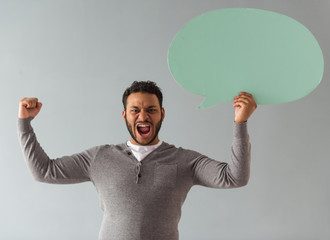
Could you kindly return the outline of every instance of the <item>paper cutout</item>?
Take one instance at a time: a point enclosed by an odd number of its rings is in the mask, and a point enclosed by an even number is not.
[[[230,8],[211,11],[196,17],[183,27],[171,43],[168,54],[168,65],[175,80],[183,87],[189,91],[206,97],[200,108],[212,106],[220,102],[231,102],[240,91],[251,92],[258,104],[278,104],[297,100],[307,95],[317,87],[323,77],[324,64],[322,51],[316,39],[308,29],[294,19],[278,13],[258,9]]]

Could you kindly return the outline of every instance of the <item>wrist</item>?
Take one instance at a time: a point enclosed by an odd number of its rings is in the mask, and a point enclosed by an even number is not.
[[[235,119],[234,121],[237,123],[247,122],[247,119]]]

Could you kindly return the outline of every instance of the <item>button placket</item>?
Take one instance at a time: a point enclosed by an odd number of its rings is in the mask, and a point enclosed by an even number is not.
[[[136,184],[140,183],[139,182],[140,177],[141,179],[141,173],[140,173],[141,171],[141,167],[142,163],[140,162],[138,162],[136,166]]]

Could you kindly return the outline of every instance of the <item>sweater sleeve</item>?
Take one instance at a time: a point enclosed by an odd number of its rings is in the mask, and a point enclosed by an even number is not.
[[[24,157],[33,176],[37,181],[56,184],[69,184],[90,181],[89,173],[89,169],[98,149],[96,148],[92,148],[83,152],[69,156],[65,156],[55,159],[50,159],[42,148],[37,140],[37,138],[31,125],[32,117],[27,119],[18,119],[18,134]]]
[[[247,122],[239,123],[234,122],[233,131],[233,140],[231,148],[231,156],[229,162],[221,162],[214,160],[202,155],[197,158],[193,167],[194,180],[194,184],[199,185],[216,188],[231,188],[245,186],[248,182],[250,174],[251,146],[249,141],[249,137],[247,129]]]

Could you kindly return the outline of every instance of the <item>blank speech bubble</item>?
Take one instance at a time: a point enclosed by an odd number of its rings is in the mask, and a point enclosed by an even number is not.
[[[244,8],[229,8],[211,11],[203,14],[193,19],[182,28],[177,34],[172,42],[168,52],[168,62],[169,68],[175,80],[183,87],[189,91],[206,97],[200,108],[210,107],[220,102],[231,102],[241,90],[253,94],[257,104],[278,104],[297,100],[307,95],[316,88],[322,79],[324,67],[324,63],[322,51],[316,39],[308,29],[296,20],[281,14],[265,10]]]

